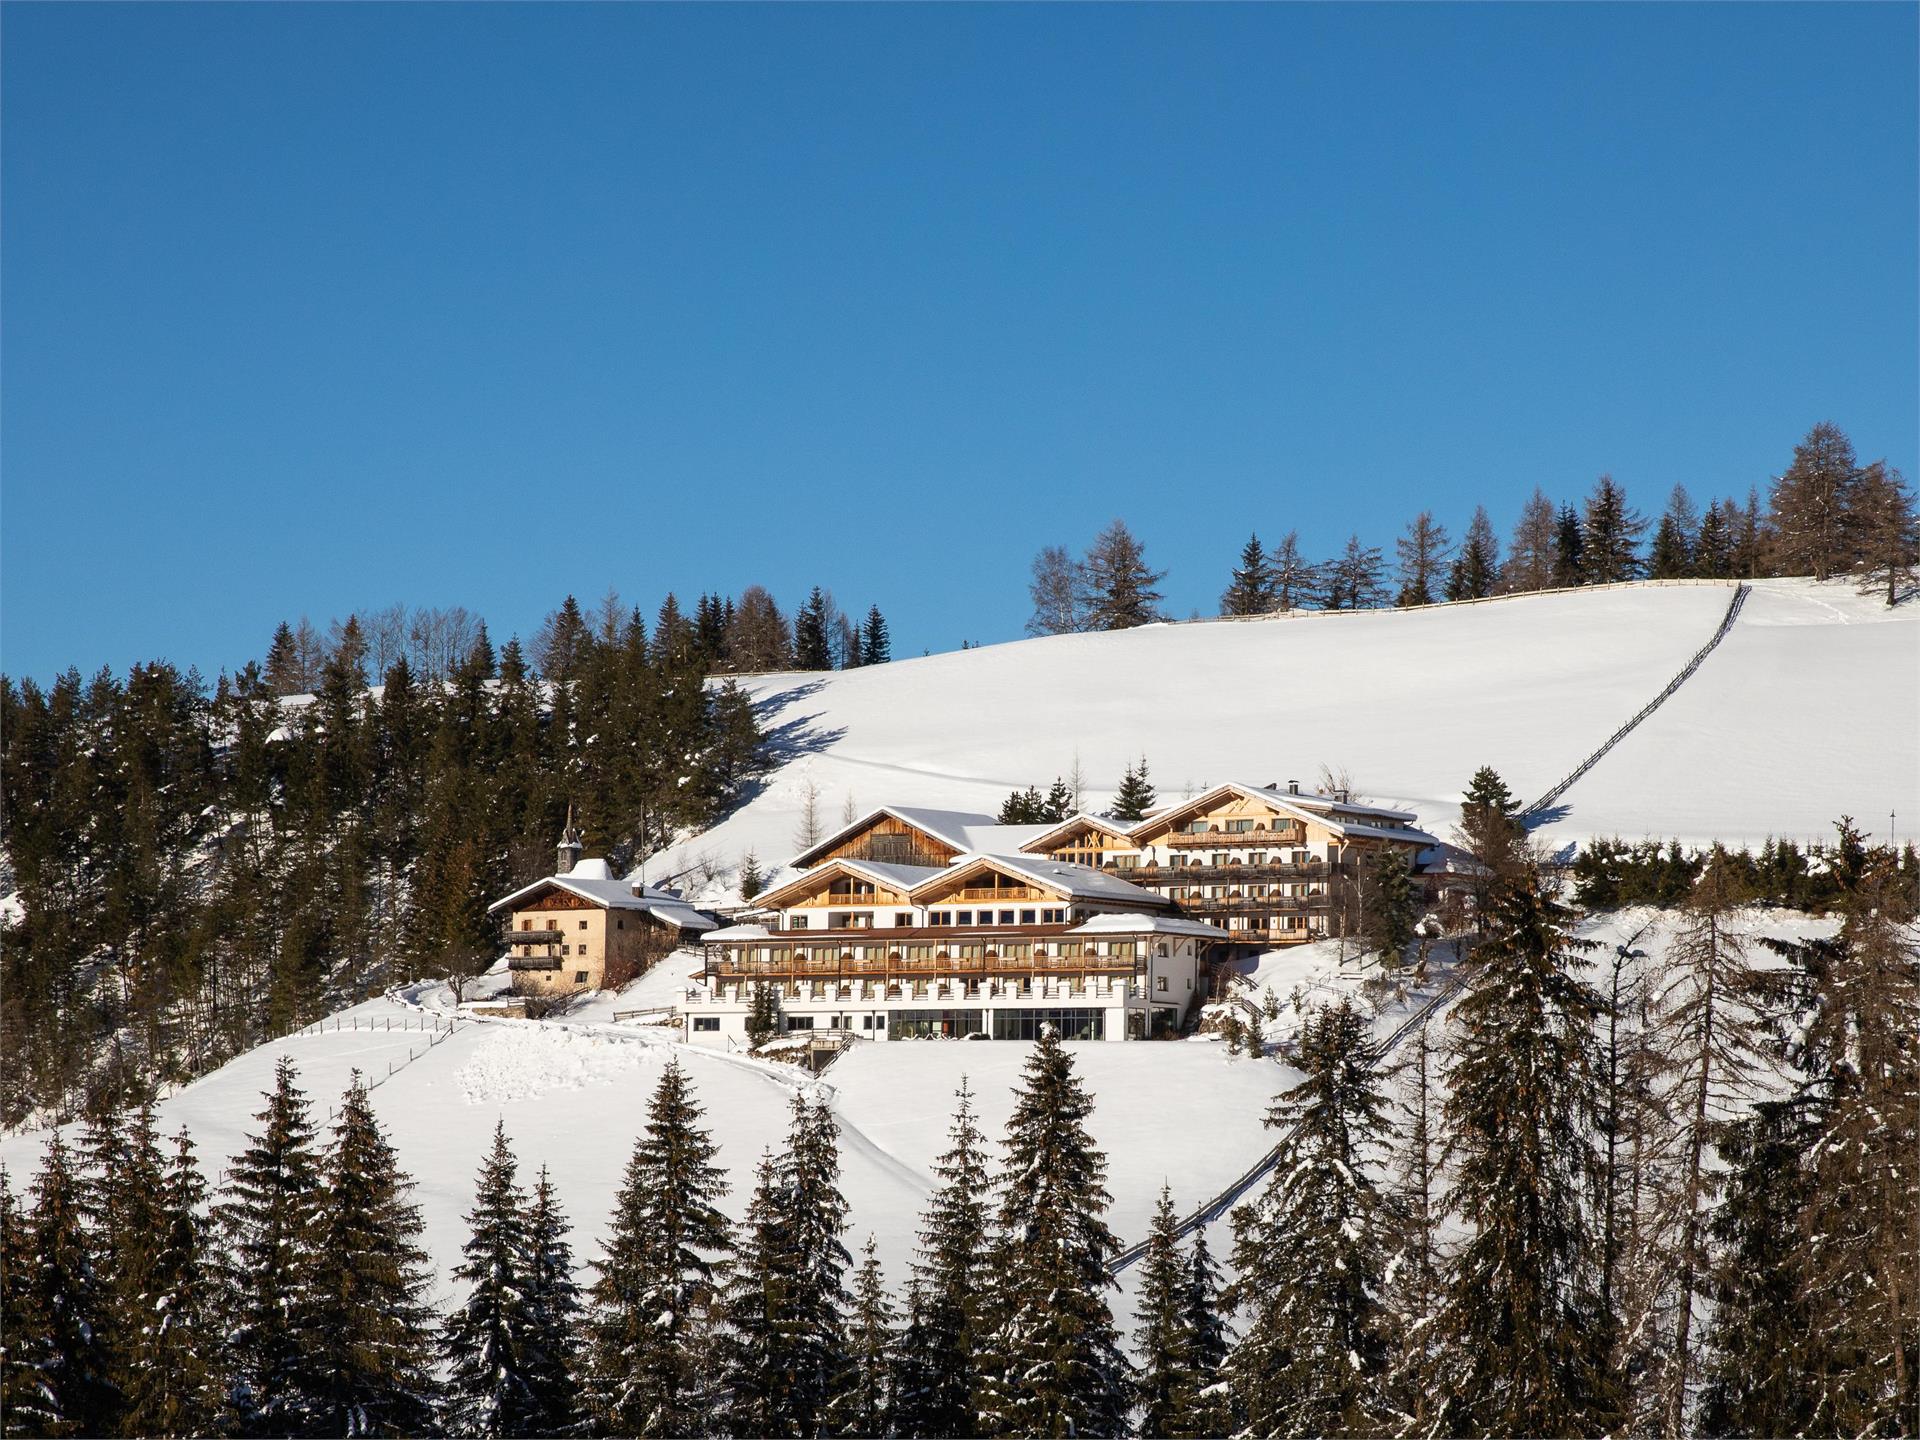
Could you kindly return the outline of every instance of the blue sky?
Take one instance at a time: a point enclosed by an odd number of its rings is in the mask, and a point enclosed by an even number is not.
[[[1018,635],[1031,553],[1125,515],[1166,569],[1169,609],[1210,613],[1245,535],[1298,529],[1309,553],[1332,553],[1352,529],[1383,545],[1424,504],[1457,530],[1481,501],[1503,531],[1534,484],[1569,498],[1609,470],[1652,512],[1677,480],[1701,497],[1764,485],[1813,421],[1836,419],[1863,452],[1916,472],[1916,8],[1904,5],[1096,7],[27,6],[5,6],[0,241],[0,665],[17,676],[163,657],[213,674],[262,653],[275,621],[391,604],[462,604],[523,635],[569,591],[643,601],[764,582],[789,607],[819,582],[849,610],[886,609],[900,654]]]

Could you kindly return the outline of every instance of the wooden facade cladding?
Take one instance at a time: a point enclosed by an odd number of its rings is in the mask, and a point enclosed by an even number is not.
[[[1139,848],[1135,842],[1119,832],[1090,824],[1081,826],[1067,833],[1045,839],[1044,846],[1035,847],[1031,844],[1027,847],[1058,861],[1100,867],[1111,852],[1132,853]]]
[[[742,977],[782,978],[884,976],[995,975],[1017,976],[1044,973],[1131,973],[1145,963],[1145,943],[1134,939],[1100,940],[1062,936],[1063,927],[1023,927],[1022,932],[956,932],[944,929],[910,931],[911,938],[875,943],[872,932],[809,939],[787,938],[707,947],[706,975],[714,979]]]
[[[524,911],[566,910],[589,910],[601,908],[593,902],[558,887],[552,887],[542,894],[516,906],[514,911],[516,915]]]
[[[995,867],[991,862],[979,861],[959,868],[917,888],[915,899],[923,905],[959,902],[1058,903],[1065,898],[1064,893],[1040,886],[1025,876]]]
[[[884,814],[875,817],[871,823],[812,860],[815,865],[833,859],[867,860],[872,862],[939,867],[949,863],[962,852],[948,843],[896,817]]]
[[[756,897],[756,904],[773,908],[838,908],[870,906],[905,906],[911,903],[907,892],[882,884],[835,861],[824,861],[817,867],[782,886]]]
[[[1200,802],[1174,810],[1136,830],[1133,838],[1137,846],[1159,843],[1173,845],[1239,844],[1306,844],[1309,828],[1297,818],[1258,800],[1234,792],[1211,803]],[[1233,824],[1251,822],[1251,829],[1234,831]],[[1192,830],[1195,823],[1205,824],[1206,830],[1197,834]],[[1318,838],[1327,838],[1323,830]]]

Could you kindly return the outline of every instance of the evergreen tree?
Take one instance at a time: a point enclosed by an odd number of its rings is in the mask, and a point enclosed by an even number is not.
[[[344,1098],[326,1159],[327,1182],[318,1222],[314,1269],[315,1323],[310,1360],[317,1370],[316,1417],[320,1429],[344,1435],[417,1434],[430,1427],[436,1409],[437,1383],[431,1367],[436,1337],[426,1298],[430,1288],[429,1261],[419,1242],[423,1226],[418,1208],[408,1197],[412,1185],[374,1116],[365,1085],[356,1070]]]
[[[1459,841],[1493,880],[1513,875],[1525,861],[1526,832],[1520,818],[1520,805],[1497,772],[1485,765],[1474,774],[1462,799]],[[1488,888],[1485,880],[1477,888],[1483,902]]]
[[[1186,1386],[1176,1395],[1173,1418],[1166,1434],[1179,1440],[1216,1440],[1230,1432],[1232,1418],[1226,1372],[1230,1345],[1220,1311],[1221,1277],[1207,1245],[1205,1226],[1196,1228],[1187,1269],[1183,1305],[1183,1325],[1189,1348]]]
[[[1920,517],[1916,516],[1914,496],[1902,473],[1877,460],[1862,470],[1851,498],[1859,556],[1855,568],[1860,578],[1860,593],[1865,594],[1884,587],[1887,606],[1892,607],[1916,582],[1916,567],[1920,567]]]
[[[57,1131],[51,1135],[32,1190],[33,1204],[26,1226],[30,1268],[27,1283],[25,1346],[37,1367],[38,1406],[52,1421],[52,1434],[114,1435],[125,1405],[113,1381],[114,1363],[108,1281],[99,1268],[100,1257],[87,1221],[85,1188]]]
[[[1312,606],[1321,603],[1321,573],[1319,568],[1305,560],[1300,550],[1297,532],[1289,531],[1269,553],[1267,559],[1271,598],[1271,609],[1283,612]]]
[[[739,873],[739,890],[743,901],[750,901],[764,889],[766,877],[753,850],[749,849],[742,857]]]
[[[1509,543],[1507,556],[1500,571],[1500,588],[1508,594],[1544,589],[1559,582],[1555,578],[1560,569],[1559,524],[1554,507],[1542,490],[1536,487],[1522,508]]]
[[[990,1429],[1033,1435],[1115,1435],[1123,1430],[1131,1398],[1126,1363],[1119,1350],[1106,1294],[1115,1285],[1107,1267],[1119,1245],[1102,1217],[1109,1202],[1105,1158],[1093,1145],[1085,1126],[1092,1105],[1056,1032],[1049,1025],[1029,1058],[1007,1130],[999,1220],[1001,1238],[994,1269],[996,1332],[988,1341],[994,1368],[985,1378],[980,1408]]]
[[[1832,422],[1820,422],[1796,445],[1792,464],[1772,484],[1769,518],[1773,553],[1779,572],[1824,580],[1851,567],[1859,551],[1853,504],[1860,473],[1850,439]]]
[[[1085,627],[1094,630],[1115,630],[1147,624],[1162,618],[1157,608],[1162,596],[1156,587],[1166,574],[1149,569],[1144,558],[1144,548],[1121,519],[1115,519],[1096,537],[1083,562],[1081,570],[1087,602]]]
[[[787,1298],[787,1359],[792,1378],[788,1414],[795,1431],[803,1436],[818,1433],[844,1380],[848,1362],[846,1273],[852,1262],[841,1238],[847,1227],[847,1204],[838,1187],[840,1165],[836,1122],[825,1102],[794,1096],[790,1138],[779,1167],[785,1227],[793,1268]]]
[[[1352,535],[1341,556],[1324,567],[1324,589],[1321,596],[1322,607],[1331,610],[1373,608],[1384,604],[1388,593],[1385,586],[1382,553],[1378,547],[1363,547],[1357,535]]]
[[[1668,506],[1656,528],[1648,559],[1647,574],[1654,579],[1684,578],[1696,574],[1696,554],[1699,544],[1700,521],[1684,485],[1675,484]]]
[[[1454,1010],[1455,1036],[1447,1067],[1446,1154],[1453,1180],[1450,1208],[1473,1230],[1449,1261],[1445,1296],[1435,1325],[1438,1342],[1455,1358],[1437,1420],[1456,1434],[1584,1434],[1604,1432],[1620,1413],[1619,1383],[1610,1368],[1612,1325],[1600,1302],[1598,1242],[1586,1200],[1601,1168],[1591,1137],[1601,1098],[1595,1070],[1593,1026],[1605,1002],[1578,974],[1593,943],[1573,936],[1574,914],[1554,900],[1540,876],[1529,872],[1499,887],[1485,921],[1487,934],[1476,956],[1481,964]]]
[[[1144,819],[1156,804],[1156,793],[1149,781],[1146,759],[1143,755],[1137,767],[1129,766],[1124,775],[1113,804],[1108,813],[1115,820],[1131,823]]]
[[[746,1212],[738,1228],[737,1253],[727,1272],[722,1308],[726,1327],[718,1347],[724,1397],[723,1432],[744,1437],[801,1434],[793,1420],[792,1294],[796,1267],[779,1172],[772,1152],[763,1152]]]
[[[304,1433],[321,1424],[320,1385],[321,1308],[317,1272],[322,1183],[306,1096],[297,1088],[292,1060],[282,1056],[265,1109],[254,1117],[262,1127],[230,1164],[215,1216],[220,1229],[233,1411],[243,1434],[265,1436]]]
[[[892,1434],[892,1405],[891,1380],[895,1341],[895,1314],[885,1290],[875,1240],[869,1235],[855,1279],[848,1333],[848,1371],[841,1381],[829,1414],[829,1428],[833,1434],[857,1437],[877,1437]]]
[[[599,1276],[591,1291],[588,1370],[592,1407],[601,1424],[613,1433],[635,1436],[669,1436],[698,1433],[711,1402],[701,1321],[714,1296],[717,1262],[730,1251],[729,1227],[717,1204],[727,1190],[714,1145],[683,1069],[675,1062],[661,1072],[617,1198],[604,1260],[595,1263]]]
[[[1500,566],[1497,540],[1485,507],[1476,508],[1463,542],[1456,556],[1448,576],[1445,597],[1450,602],[1484,598],[1493,594],[1500,575]]]
[[[305,687],[305,678],[302,673],[299,653],[292,627],[283,620],[277,627],[267,652],[265,664],[265,681],[271,693],[277,697],[301,693]]]
[[[922,1217],[912,1283],[918,1302],[909,1308],[909,1346],[914,1366],[897,1387],[896,1425],[902,1435],[967,1437],[975,1433],[974,1396],[981,1382],[979,1361],[988,1252],[991,1187],[981,1133],[974,1120],[970,1090],[962,1077],[946,1150],[933,1165],[935,1187]]]
[[[1187,1309],[1189,1276],[1178,1246],[1178,1224],[1169,1186],[1163,1183],[1141,1264],[1141,1276],[1136,1308],[1135,1350],[1139,1358],[1134,1385],[1135,1401],[1142,1409],[1141,1433],[1151,1436],[1168,1436],[1178,1429],[1197,1391],[1193,1336],[1189,1330]]]
[[[0,1169],[0,1320],[0,1432],[9,1435],[55,1434],[62,1428],[57,1396],[46,1379],[51,1354],[46,1319],[35,1302],[37,1272],[29,1217],[21,1212],[4,1171]]]
[[[757,1048],[780,1031],[780,1012],[777,994],[771,985],[760,981],[754,987],[745,1026],[750,1045]]]
[[[1401,965],[1406,947],[1414,941],[1416,909],[1410,873],[1405,855],[1398,847],[1380,845],[1366,859],[1366,882],[1362,894],[1360,933],[1387,969],[1396,969]]]
[[[1244,546],[1238,563],[1231,572],[1230,584],[1222,595],[1220,613],[1224,616],[1252,616],[1266,613],[1273,608],[1272,581],[1267,558],[1258,536],[1254,533]]]
[[[547,1416],[541,1415],[525,1370],[532,1327],[527,1305],[527,1275],[530,1246],[526,1212],[527,1195],[517,1182],[515,1161],[500,1121],[478,1179],[475,1202],[467,1217],[469,1234],[452,1278],[467,1287],[466,1297],[444,1322],[440,1345],[445,1362],[446,1424],[456,1435],[511,1436],[552,1433]]]
[[[1004,825],[1021,825],[1037,823],[1044,819],[1045,799],[1034,785],[1024,790],[1013,790],[1001,806],[996,818],[997,823]]]
[[[1038,821],[1045,823],[1058,823],[1066,820],[1075,813],[1076,805],[1073,791],[1064,778],[1057,776],[1050,787],[1038,813]]]
[[[883,664],[891,661],[889,627],[877,604],[870,606],[862,629],[860,643],[860,664],[865,665]]]
[[[1391,1269],[1394,1275],[1388,1307],[1395,1327],[1396,1356],[1391,1387],[1394,1406],[1412,1421],[1412,1433],[1427,1433],[1433,1398],[1443,1387],[1445,1358],[1430,1334],[1441,1297],[1440,1229],[1444,1210],[1440,1159],[1441,1139],[1435,1089],[1434,1049],[1426,1023],[1412,1036],[1414,1054],[1401,1068],[1406,1089],[1401,1104],[1405,1140],[1399,1151],[1398,1180],[1399,1203],[1405,1219],[1404,1239]]]
[[[160,1189],[160,1240],[149,1280],[149,1322],[128,1338],[134,1361],[127,1368],[125,1433],[135,1435],[194,1435],[215,1432],[223,1416],[224,1392],[217,1307],[207,1250],[209,1223],[204,1210],[208,1190],[185,1128],[178,1135]]]
[[[1250,1433],[1266,1435],[1378,1434],[1387,1420],[1387,1315],[1382,1300],[1388,1256],[1400,1222],[1393,1196],[1378,1189],[1368,1173],[1391,1140],[1392,1130],[1366,1020],[1348,1001],[1316,1011],[1302,1027],[1298,1065],[1306,1078],[1276,1099],[1266,1123],[1282,1131],[1279,1157],[1261,1199],[1234,1212],[1236,1297],[1249,1323],[1229,1362],[1236,1401]]]
[[[571,1228],[545,1166],[536,1181],[527,1223],[529,1242],[525,1307],[528,1326],[522,1364],[539,1415],[548,1433],[565,1434],[578,1424],[579,1400],[575,1357],[583,1310],[568,1236]]]
[[[1646,521],[1628,506],[1624,491],[1609,475],[1601,475],[1587,499],[1582,527],[1581,572],[1584,583],[1599,584],[1636,579],[1640,574],[1639,540],[1646,530]]]
[[[1395,541],[1400,585],[1394,604],[1402,607],[1434,603],[1441,590],[1441,576],[1452,548],[1445,528],[1437,523],[1430,512],[1422,511],[1408,526],[1405,534]]]
[[[821,587],[815,585],[794,619],[793,655],[795,668],[802,670],[825,670],[833,668],[830,640],[832,632],[833,608]]]
[[[1570,504],[1561,506],[1556,518],[1551,583],[1554,588],[1567,588],[1587,583],[1586,540],[1579,512]]]
[[[1732,578],[1735,573],[1735,538],[1740,522],[1738,510],[1730,499],[1710,505],[1702,517],[1696,542],[1694,558],[1694,573],[1701,578],[1716,579]]]

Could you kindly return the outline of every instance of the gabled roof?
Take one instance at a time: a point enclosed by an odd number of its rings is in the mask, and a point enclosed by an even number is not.
[[[1400,829],[1368,822],[1374,820],[1413,821],[1414,813],[1340,801],[1324,795],[1297,794],[1226,781],[1185,802],[1156,813],[1133,826],[1128,834],[1136,836],[1149,829],[1171,823],[1177,816],[1202,810],[1234,794],[1251,799],[1298,819],[1318,824],[1345,838],[1377,838],[1432,845],[1436,838],[1414,828]]]
[[[755,896],[755,905],[777,907],[781,895],[807,886],[811,882],[826,878],[833,873],[848,873],[903,893],[911,892],[915,886],[935,876],[946,873],[944,866],[917,866],[833,857]]]
[[[1148,933],[1169,934],[1221,940],[1234,938],[1227,931],[1202,921],[1167,915],[1145,915],[1122,913],[1107,913],[1093,916],[1065,933],[1079,935],[1118,935]]]
[[[959,858],[916,887],[913,899],[920,901],[924,892],[984,868],[995,868],[1020,877],[1066,898],[1133,904],[1156,910],[1169,908],[1172,903],[1167,897],[1091,867],[1024,854],[969,854]]]
[[[569,893],[603,908],[647,913],[663,924],[682,929],[705,931],[713,929],[717,923],[675,896],[651,887],[641,887],[638,894],[632,881],[614,878],[605,859],[582,859],[566,874],[538,879],[488,906],[489,913],[513,907],[550,887]]]
[[[985,825],[993,823],[991,817],[963,812],[910,807],[880,806],[868,812],[792,857],[787,864],[792,868],[805,869],[820,855],[864,830],[883,817],[890,817],[957,851],[967,851],[966,830],[968,825]]]
[[[1123,838],[1129,838],[1131,828],[1127,822],[1113,820],[1104,816],[1082,811],[1076,813],[1057,823],[1035,827],[1039,832],[1016,848],[1025,851],[1040,849],[1067,833],[1080,828],[1089,827]]]

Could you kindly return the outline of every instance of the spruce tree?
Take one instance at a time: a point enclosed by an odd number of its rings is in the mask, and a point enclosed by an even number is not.
[[[1601,475],[1589,496],[1583,517],[1581,563],[1583,580],[1591,585],[1637,579],[1642,571],[1639,542],[1647,527],[1645,519],[1628,506],[1624,490],[1608,475]]]
[[[1169,1186],[1163,1183],[1143,1255],[1136,1307],[1135,1353],[1139,1356],[1134,1382],[1135,1402],[1142,1410],[1140,1426],[1145,1436],[1173,1435],[1198,1390],[1193,1353],[1195,1337],[1189,1332],[1187,1307],[1189,1276],[1178,1245],[1178,1223]]]
[[[1560,508],[1555,521],[1553,559],[1550,581],[1554,588],[1574,587],[1587,583],[1586,545],[1584,531],[1579,512],[1570,503]]]
[[[705,1422],[711,1400],[706,1336],[700,1321],[712,1302],[718,1263],[730,1250],[729,1226],[717,1206],[727,1189],[716,1151],[684,1070],[676,1062],[668,1065],[656,1084],[616,1201],[604,1259],[597,1262],[588,1325],[588,1372],[592,1407],[601,1424],[614,1433],[636,1436],[669,1436],[695,1433]]]
[[[755,1185],[738,1229],[735,1255],[727,1271],[721,1309],[726,1325],[718,1346],[723,1401],[720,1416],[722,1432],[746,1437],[800,1434],[793,1421],[792,1299],[796,1268],[779,1173],[773,1153],[764,1151],[755,1171]]]
[[[810,1436],[822,1430],[829,1407],[844,1382],[848,1360],[846,1274],[852,1260],[841,1238],[847,1227],[847,1203],[839,1189],[838,1129],[827,1104],[797,1094],[793,1100],[790,1139],[778,1165],[786,1233],[793,1266],[786,1313],[788,1356],[792,1377],[788,1414],[797,1433]]]
[[[1425,1433],[1434,1396],[1444,1382],[1444,1356],[1432,1338],[1432,1323],[1441,1299],[1441,1259],[1440,1232],[1444,1208],[1441,1169],[1441,1139],[1435,1079],[1435,1053],[1427,1023],[1412,1036],[1413,1056],[1400,1067],[1403,1088],[1400,1106],[1403,1119],[1397,1171],[1399,1206],[1405,1218],[1403,1238],[1391,1268],[1394,1276],[1388,1308],[1393,1318],[1396,1351],[1391,1389],[1393,1405],[1411,1419],[1415,1433]]]
[[[1455,1034],[1447,1065],[1446,1158],[1453,1180],[1450,1208],[1472,1231],[1450,1258],[1435,1340],[1454,1357],[1437,1422],[1460,1434],[1583,1434],[1604,1432],[1620,1413],[1621,1397],[1610,1363],[1613,1327],[1599,1300],[1599,1240],[1587,1198],[1601,1167],[1591,1137],[1601,1101],[1592,1032],[1605,1002],[1579,975],[1594,944],[1572,935],[1573,914],[1553,898],[1544,879],[1529,871],[1500,886],[1485,918],[1486,936],[1476,955],[1480,966],[1453,1012]]]
[[[758,1047],[777,1034],[780,1027],[780,1012],[777,994],[771,985],[763,981],[755,985],[751,996],[749,1012],[745,1020],[745,1029],[751,1046]]]
[[[802,670],[826,670],[832,668],[831,639],[833,614],[831,604],[821,587],[815,586],[795,616],[794,625],[793,652],[795,668]]]
[[[1773,483],[1770,499],[1769,526],[1777,574],[1808,575],[1822,581],[1851,567],[1859,551],[1853,503],[1860,472],[1850,439],[1832,422],[1820,422],[1796,445],[1791,465]]]
[[[524,1368],[531,1325],[527,1309],[527,1274],[530,1244],[526,1214],[527,1196],[516,1180],[516,1164],[502,1122],[497,1123],[490,1151],[479,1174],[474,1205],[466,1217],[469,1234],[452,1278],[467,1288],[465,1297],[444,1321],[440,1348],[445,1362],[446,1424],[456,1435],[511,1436],[546,1433]]]
[[[1147,762],[1143,755],[1137,767],[1129,766],[1124,775],[1113,804],[1108,813],[1115,820],[1131,823],[1144,819],[1156,804],[1156,794],[1148,778]]]
[[[579,1424],[579,1385],[576,1380],[576,1355],[582,1324],[582,1305],[568,1236],[571,1228],[545,1166],[537,1176],[529,1212],[526,1305],[528,1328],[523,1368],[547,1433],[564,1434]]]
[[[1241,552],[1239,561],[1232,571],[1229,585],[1221,597],[1220,612],[1223,616],[1252,616],[1266,613],[1273,608],[1272,580],[1265,552],[1256,534],[1251,536]]]
[[[344,1097],[325,1161],[326,1185],[317,1227],[314,1269],[315,1319],[311,1359],[316,1369],[315,1417],[319,1428],[337,1434],[416,1434],[431,1426],[439,1397],[433,1368],[436,1334],[427,1298],[430,1288],[429,1260],[419,1241],[423,1227],[418,1207],[408,1198],[412,1186],[374,1115],[365,1084],[356,1070]]]
[[[1366,1019],[1348,1001],[1316,1011],[1302,1027],[1297,1064],[1306,1078],[1276,1099],[1266,1121],[1281,1131],[1280,1154],[1261,1199],[1234,1212],[1236,1298],[1249,1320],[1229,1363],[1237,1406],[1250,1433],[1269,1435],[1377,1434],[1387,1422],[1388,1316],[1383,1303],[1386,1266],[1401,1218],[1394,1197],[1377,1186],[1369,1173],[1391,1141],[1392,1129]]]
[[[1366,883],[1362,892],[1361,923],[1360,932],[1386,969],[1396,970],[1401,966],[1405,950],[1415,936],[1416,908],[1407,858],[1397,846],[1379,845],[1366,858]]]
[[[1493,594],[1500,575],[1498,543],[1486,509],[1482,506],[1476,509],[1448,575],[1444,598],[1451,602],[1484,598]]]
[[[1730,499],[1709,506],[1701,518],[1693,559],[1694,574],[1701,578],[1716,579],[1732,578],[1735,573],[1735,537],[1739,522],[1738,510]]]
[[[1647,574],[1654,579],[1683,578],[1700,573],[1696,568],[1700,523],[1690,497],[1683,485],[1675,485],[1668,506],[1656,527],[1647,562]]]
[[[1037,818],[1042,823],[1057,823],[1067,820],[1075,812],[1075,803],[1072,789],[1063,777],[1056,776],[1042,802]]]
[[[51,1433],[89,1436],[116,1434],[124,1403],[113,1381],[112,1323],[107,1277],[101,1273],[95,1239],[88,1222],[84,1185],[57,1130],[50,1137],[32,1189],[33,1204],[26,1226],[29,1261],[26,1340],[36,1363],[41,1408],[52,1420]]]
[[[860,643],[860,664],[871,665],[887,663],[891,660],[889,627],[877,604],[870,606],[862,629]]]
[[[301,668],[299,653],[292,628],[286,621],[281,621],[276,629],[266,655],[264,677],[270,692],[276,697],[298,694],[306,687]]]
[[[1221,1286],[1219,1266],[1212,1260],[1204,1225],[1196,1228],[1187,1266],[1182,1306],[1184,1330],[1189,1348],[1188,1371],[1183,1389],[1176,1395],[1173,1417],[1166,1433],[1177,1440],[1217,1440],[1231,1431],[1232,1419],[1227,1369],[1230,1346],[1221,1312]]]
[[[61,1423],[57,1398],[46,1378],[50,1352],[46,1319],[35,1302],[36,1272],[30,1220],[17,1203],[4,1170],[0,1170],[0,1322],[0,1412],[0,1432],[9,1435],[44,1435],[58,1433]]]
[[[1461,802],[1460,842],[1490,878],[1478,886],[1479,897],[1484,903],[1491,881],[1514,875],[1525,863],[1526,833],[1520,818],[1520,803],[1491,766],[1482,766],[1473,776]]]
[[[1127,1365],[1119,1350],[1106,1294],[1115,1285],[1107,1267],[1119,1245],[1103,1219],[1110,1198],[1105,1187],[1107,1164],[1085,1129],[1092,1103],[1055,1031],[1047,1026],[1029,1058],[1008,1124],[993,1283],[997,1330],[988,1343],[994,1365],[982,1388],[981,1408],[988,1427],[1017,1434],[1060,1435],[1114,1435],[1122,1432],[1131,1400]]]
[[[974,1397],[981,1381],[979,1358],[988,1255],[991,1190],[983,1138],[974,1119],[971,1093],[962,1077],[946,1150],[933,1165],[935,1187],[922,1216],[912,1282],[919,1303],[910,1309],[912,1372],[901,1377],[895,1419],[901,1435],[968,1437],[975,1433]]]
[[[855,1276],[848,1330],[847,1372],[841,1379],[827,1419],[830,1433],[853,1437],[877,1437],[892,1434],[892,1379],[896,1337],[894,1308],[887,1295],[873,1237],[869,1236],[863,1248],[861,1263]]]
[[[215,1216],[220,1231],[232,1408],[242,1434],[265,1436],[304,1433],[321,1424],[319,1355],[321,1318],[317,1274],[322,1181],[306,1096],[298,1089],[292,1060],[282,1055],[265,1109],[254,1117],[262,1126],[230,1164]]]

